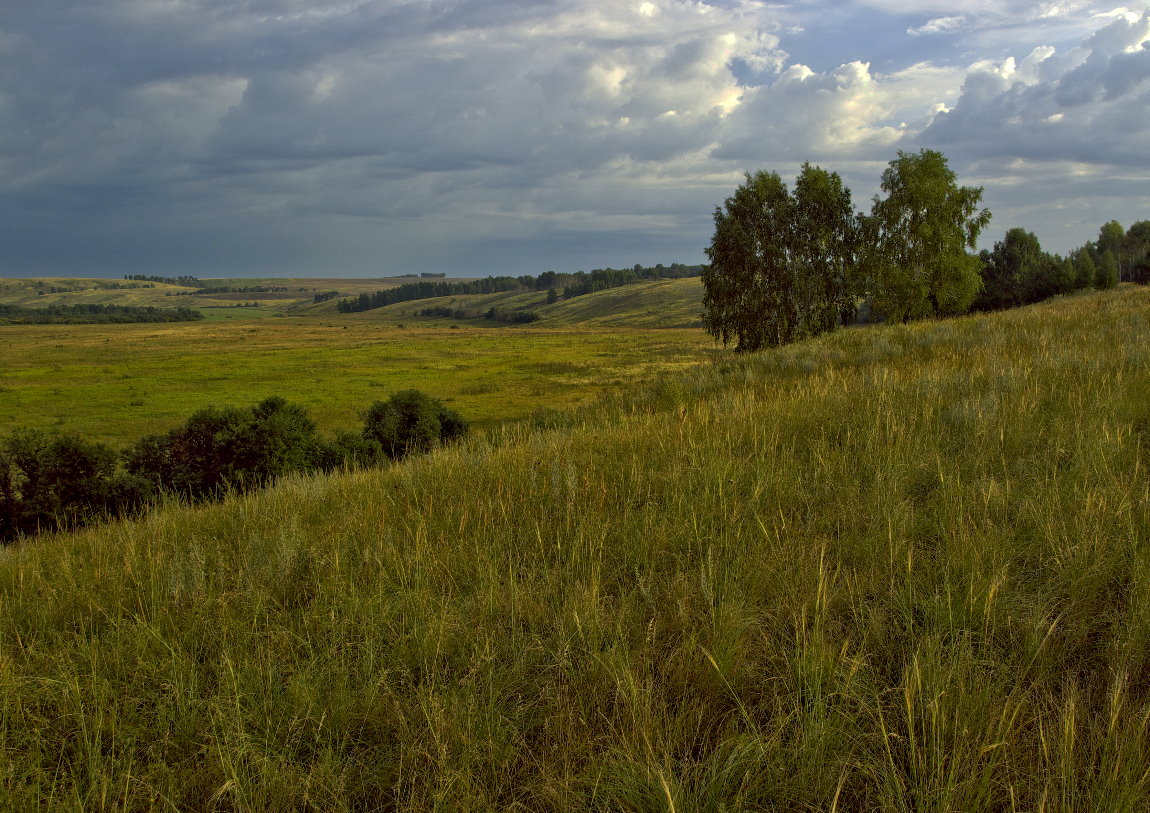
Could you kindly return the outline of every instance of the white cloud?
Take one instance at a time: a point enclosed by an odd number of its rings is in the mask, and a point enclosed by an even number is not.
[[[907,33],[913,36],[930,35],[951,32],[961,27],[965,22],[965,17],[959,16],[948,16],[933,19],[920,26],[908,28]]]
[[[1150,130],[1146,4],[1101,11],[1078,0],[955,4],[936,0],[871,0],[846,4],[858,22],[848,47],[802,64],[788,56],[787,45],[829,11],[826,3],[781,5],[749,0],[382,0],[316,4],[310,0],[107,0],[7,0],[0,10],[0,116],[18,125],[0,128],[0,210],[27,251],[43,251],[57,233],[152,234],[191,252],[206,230],[237,256],[313,257],[339,251],[362,265],[385,253],[406,262],[447,262],[481,243],[544,241],[570,232],[572,253],[597,229],[605,250],[646,240],[659,245],[705,246],[710,211],[746,168],[790,168],[807,159],[853,175],[862,194],[898,148],[941,147],[961,171],[999,179],[1020,195],[1045,168],[1091,167],[1094,179],[1121,176],[1120,191],[1150,162],[1144,136]],[[872,27],[886,24],[884,49],[915,54],[893,67],[871,42]]]

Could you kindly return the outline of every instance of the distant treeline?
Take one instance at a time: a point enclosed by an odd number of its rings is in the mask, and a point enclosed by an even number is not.
[[[1100,226],[1098,239],[1073,250],[1065,257],[1044,251],[1035,235],[1021,228],[1012,228],[992,249],[980,252],[982,288],[971,306],[974,311],[988,311],[1016,307],[1037,302],[1058,295],[1089,288],[1107,289],[1123,282],[1150,283],[1150,221],[1136,222],[1126,231],[1117,220]]]
[[[227,293],[258,293],[281,292],[288,292],[293,290],[287,287],[276,286],[201,286],[196,295],[205,295]],[[300,288],[299,291],[306,291],[309,289]]]
[[[340,432],[330,439],[320,437],[305,410],[274,395],[249,408],[206,407],[166,434],[146,436],[122,453],[75,435],[20,428],[0,440],[0,542],[19,536],[60,529],[69,530],[107,518],[135,514],[166,494],[194,502],[214,499],[230,491],[264,487],[285,474],[329,471],[345,466],[365,467],[404,457],[462,437],[468,430],[468,422],[441,402],[417,390],[407,390],[375,403],[366,411],[360,433]]]
[[[538,321],[542,318],[537,312],[528,310],[514,311],[492,307],[482,314],[472,313],[462,309],[454,309],[442,306],[436,306],[423,309],[417,312],[417,315],[425,317],[441,317],[459,320],[476,319],[480,318],[510,324],[526,324]]]
[[[202,312],[187,308],[163,309],[150,306],[125,306],[98,304],[54,305],[42,308],[30,308],[0,304],[0,323],[17,324],[88,324],[177,322],[203,320]]]
[[[125,280],[143,281],[198,288],[197,295],[203,295],[233,293],[276,293],[296,291],[301,292],[308,292],[316,289],[302,287],[294,289],[283,286],[257,285],[250,286],[212,285],[194,276],[180,276],[174,277],[143,275],[124,275]]]
[[[193,276],[181,276],[173,277],[165,276],[143,275],[139,274],[133,275],[126,274],[122,277],[126,280],[142,281],[182,286],[187,287],[202,287],[204,284],[201,280]]]
[[[491,276],[471,281],[454,283],[442,282],[415,282],[343,300],[336,304],[340,313],[360,312],[403,302],[438,297],[529,291],[562,290],[562,298],[568,298],[646,280],[683,278],[701,276],[704,265],[688,266],[676,263],[668,267],[661,264],[649,268],[638,265],[627,269],[596,269],[591,272],[561,273],[549,271],[536,276]]]

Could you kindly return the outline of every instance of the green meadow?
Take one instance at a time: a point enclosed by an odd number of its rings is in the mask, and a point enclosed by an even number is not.
[[[248,405],[275,393],[305,407],[323,430],[357,429],[362,410],[401,389],[418,388],[444,400],[481,428],[551,410],[566,410],[593,400],[605,392],[703,362],[719,351],[699,329],[663,329],[681,323],[677,313],[700,310],[698,280],[678,280],[678,296],[654,297],[648,311],[626,320],[635,293],[616,288],[564,303],[584,310],[593,305],[608,324],[584,323],[557,310],[535,325],[490,327],[488,321],[412,317],[410,312],[442,300],[426,300],[354,315],[339,315],[329,302],[327,315],[267,318],[260,309],[232,308],[237,319],[155,325],[0,325],[5,363],[0,366],[0,427],[28,426],[73,431],[91,439],[124,446],[145,434],[167,431],[203,405]],[[101,295],[126,294],[117,304],[153,304],[131,298],[140,291],[105,291]],[[632,286],[660,291],[665,282]],[[58,294],[67,305],[84,298]]]
[[[51,329],[61,369],[138,370],[137,386],[188,379],[180,365],[231,377],[212,396],[248,394],[249,380],[281,358],[307,358],[327,386],[358,379],[319,371],[346,363],[374,382],[370,357],[452,365],[471,346],[494,354],[491,401],[515,402],[549,374],[587,381],[636,378],[556,420],[500,424],[457,445],[383,469],[295,479],[202,508],[167,504],[136,520],[9,545],[0,561],[0,810],[451,811],[1146,811],[1150,803],[1150,289],[1127,286],[985,316],[845,330],[756,355],[703,351],[670,330],[667,367],[647,331],[605,337],[527,329],[409,332],[366,321],[288,335],[202,329],[174,342],[142,330],[117,368],[113,336]],[[618,358],[648,352],[654,366],[637,376]],[[301,367],[265,375],[282,394]],[[5,367],[4,402],[23,385]],[[441,369],[444,383],[467,371]]]

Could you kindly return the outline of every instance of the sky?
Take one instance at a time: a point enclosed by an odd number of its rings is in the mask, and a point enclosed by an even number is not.
[[[841,173],[859,210],[868,210],[885,168],[900,150],[940,149],[963,185],[981,186],[993,219],[981,242],[988,248],[1014,226],[1033,231],[1047,250],[1065,253],[1096,237],[1103,222],[1150,220],[1150,2],[817,0],[802,3],[731,0],[4,0],[0,5],[0,277],[129,275],[368,277],[427,272],[481,276],[705,261],[715,210],[750,171],[773,170],[791,181],[804,160]]]

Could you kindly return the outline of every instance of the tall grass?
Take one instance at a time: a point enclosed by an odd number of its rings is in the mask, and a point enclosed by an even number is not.
[[[783,350],[725,360],[577,413],[566,428],[513,427],[384,471],[295,480],[207,508],[167,507],[134,522],[33,542],[0,553],[0,800],[6,810],[692,810],[1147,810],[1150,799],[1150,291],[1125,288],[996,315],[900,327],[848,330]]]

